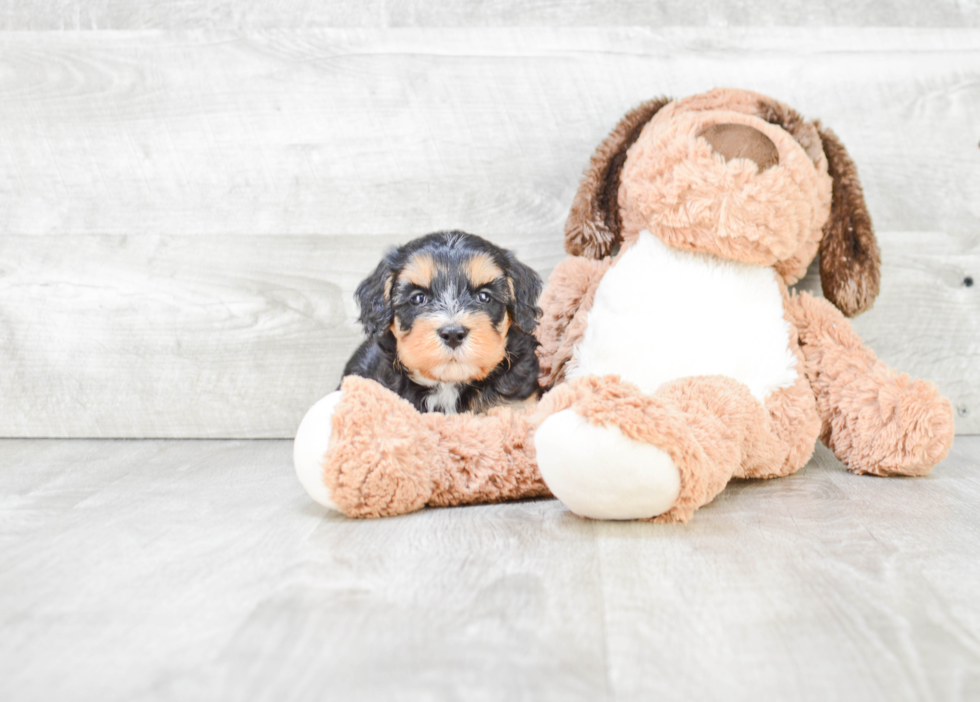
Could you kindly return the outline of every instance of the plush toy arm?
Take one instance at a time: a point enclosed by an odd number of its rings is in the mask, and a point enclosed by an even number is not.
[[[533,425],[530,419],[533,405],[525,408],[501,407],[484,414],[445,415],[436,413],[422,415],[422,421],[437,438],[438,468],[432,472],[432,494],[426,503],[430,506],[448,506],[489,503],[551,495],[537,467],[533,438]]]
[[[587,311],[591,308],[595,292],[602,277],[611,265],[611,258],[596,260],[577,256],[571,256],[561,261],[552,272],[539,303],[543,313],[535,334],[541,345],[537,351],[540,368],[540,379],[543,386],[548,387],[563,379],[565,364],[571,359],[574,346],[584,333]]]
[[[412,512],[427,505],[440,506],[495,502],[549,494],[536,465],[527,410],[500,408],[485,415],[420,414],[412,405],[372,380],[351,376],[344,379],[340,389],[313,406],[299,427],[294,446],[294,463],[301,482],[314,501],[352,517],[382,517]]]
[[[932,383],[900,373],[878,359],[855,332],[847,319],[830,303],[806,293],[788,299],[787,309],[790,319],[798,329],[801,348],[805,357],[807,377],[815,394],[822,423],[821,439],[852,472],[882,475],[924,475],[945,458],[952,444],[954,432],[954,418],[951,404]]]

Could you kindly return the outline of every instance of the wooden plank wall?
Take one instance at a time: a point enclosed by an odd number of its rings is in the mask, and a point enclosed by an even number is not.
[[[610,12],[592,2],[399,3],[94,2],[2,0],[0,9],[0,435],[35,437],[290,437],[307,406],[336,385],[342,365],[359,338],[351,292],[388,245],[437,228],[465,228],[511,247],[546,276],[561,257],[561,228],[579,176],[593,148],[631,105],[658,94],[683,95],[721,85],[741,86],[774,95],[836,129],[859,166],[885,259],[883,290],[876,307],[855,323],[884,360],[937,382],[957,405],[959,432],[980,433],[980,11],[971,3],[761,3],[680,5],[628,2]]]
[[[368,0],[325,2],[302,0],[142,0],[0,0],[0,29],[32,30],[155,29],[244,29],[336,27],[625,26],[760,26],[959,27],[980,25],[980,5],[973,0],[784,0],[775,3],[762,0],[695,0],[670,2],[666,0],[620,0],[611,3],[598,0],[473,0],[446,2],[442,0]]]

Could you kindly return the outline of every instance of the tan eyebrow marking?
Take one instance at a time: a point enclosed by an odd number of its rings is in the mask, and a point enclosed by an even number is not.
[[[474,288],[482,286],[492,282],[503,276],[503,271],[496,265],[488,254],[482,253],[476,255],[468,261],[466,272],[468,276],[470,283]]]
[[[429,288],[437,272],[437,266],[430,254],[415,254],[404,267],[399,277],[400,280],[409,282],[417,286],[425,288]]]

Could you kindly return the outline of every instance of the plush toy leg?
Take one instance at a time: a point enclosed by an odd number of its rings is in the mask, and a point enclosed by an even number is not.
[[[669,454],[655,445],[632,439],[615,426],[595,426],[574,409],[563,409],[544,421],[535,436],[535,444],[539,452],[540,468],[552,492],[572,511],[580,516],[596,519],[624,520],[649,518],[669,511],[677,501],[681,487],[680,472]]]
[[[528,440],[532,428],[525,412],[502,408],[483,415],[420,414],[411,404],[371,380],[348,376],[339,390],[312,407],[300,427],[294,449],[297,472],[310,495],[319,503],[353,517],[391,516],[418,510],[428,504],[441,506],[506,500],[549,494],[536,468],[532,446]]]
[[[301,483],[314,500],[325,507],[353,516],[379,516],[421,509],[431,492],[426,453],[435,453],[434,439],[420,424],[418,412],[408,403],[374,382],[358,378],[348,378],[343,381],[341,390],[328,395],[313,406],[301,422],[294,444],[294,464]]]
[[[558,387],[543,398],[538,415],[544,416],[534,437],[540,470],[550,490],[574,512],[585,517],[608,519],[651,519],[664,522],[687,521],[696,509],[712,500],[738,472],[775,473],[786,461],[788,446],[775,434],[766,408],[750,395],[748,388],[737,381],[719,376],[685,378],[665,385],[652,396],[644,395],[634,386],[614,376],[578,378]]]
[[[344,395],[340,390],[327,395],[311,407],[307,412],[300,424],[294,442],[293,452],[294,464],[297,476],[309,495],[319,504],[333,510],[337,510],[337,506],[333,501],[329,490],[323,480],[323,458],[326,454],[330,444],[333,413]]]
[[[912,378],[887,366],[863,342],[840,312],[825,300],[804,293],[790,299],[787,309],[799,332],[800,342],[806,361],[807,376],[815,394],[822,423],[821,439],[852,472],[882,475],[924,475],[945,458],[952,444],[954,433],[954,417],[951,404],[932,383]]]

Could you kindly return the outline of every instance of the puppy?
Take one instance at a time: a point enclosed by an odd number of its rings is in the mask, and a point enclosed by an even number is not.
[[[532,334],[542,310],[535,306],[542,287],[541,279],[532,269],[518,261],[513,254],[477,236],[458,231],[432,233],[388,251],[378,267],[356,290],[361,322],[368,337],[345,366],[344,375],[356,375],[375,380],[411,402],[418,410],[443,412],[482,411],[501,404],[521,402],[539,397],[537,343]]]

